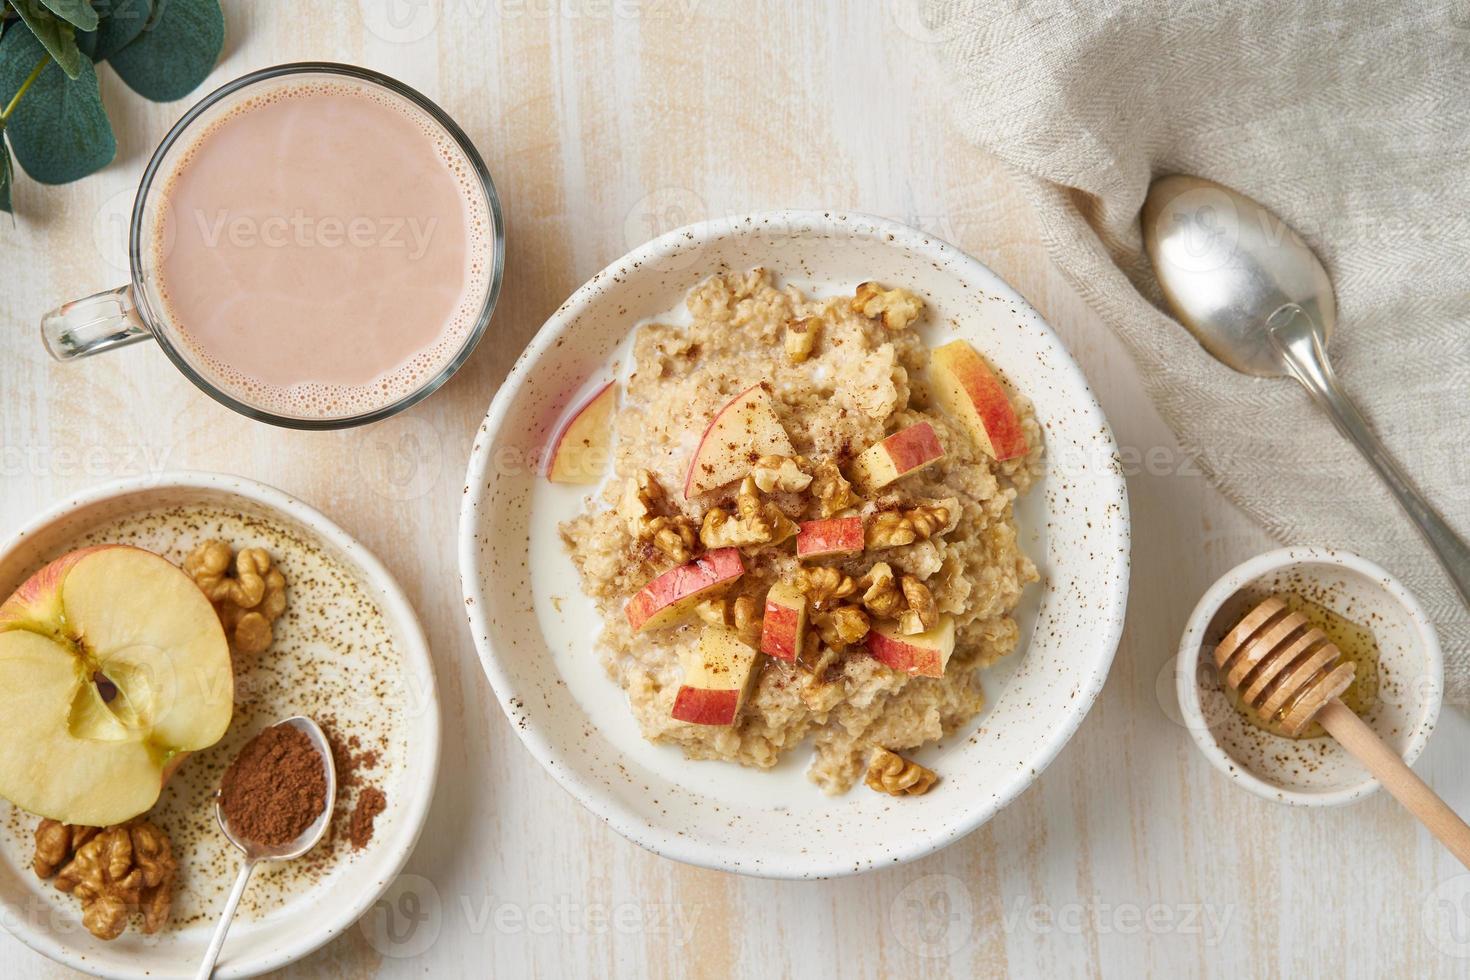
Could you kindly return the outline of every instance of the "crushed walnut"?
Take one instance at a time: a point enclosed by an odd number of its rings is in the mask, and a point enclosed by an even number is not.
[[[764,493],[781,492],[798,492],[806,489],[812,482],[813,477],[803,470],[804,459],[775,455],[767,455],[759,458],[750,473],[758,489]]]
[[[927,768],[886,749],[880,748],[875,751],[866,774],[865,782],[873,790],[895,796],[926,794],[937,780],[937,774]]]
[[[273,638],[273,623],[285,613],[287,581],[263,548],[244,548],[234,555],[234,569],[231,575],[231,548],[227,542],[212,539],[202,542],[184,559],[183,570],[190,575],[214,605],[234,649],[245,654],[261,653],[268,648]]]
[[[822,326],[822,320],[818,317],[807,317],[787,320],[785,324],[783,347],[791,363],[796,364],[805,362],[812,354]]]
[[[858,286],[850,303],[852,311],[873,319],[880,319],[887,330],[896,331],[904,329],[918,317],[924,306],[923,301],[912,293],[901,288],[887,289],[874,282],[864,282]]]
[[[923,633],[937,624],[939,615],[937,605],[929,588],[916,577],[905,575],[900,578],[901,591],[908,608],[901,616],[899,622],[899,632],[906,635]]]
[[[706,623],[731,629],[747,645],[758,646],[762,627],[762,612],[754,596],[741,596],[731,601],[724,598],[705,599],[695,606],[696,615]]]
[[[955,511],[947,504],[921,504],[911,509],[882,511],[874,515],[867,527],[866,546],[871,549],[879,549],[897,547],[928,539],[948,528]]]
[[[706,548],[739,547],[778,543],[795,535],[799,528],[774,504],[762,499],[753,476],[748,475],[742,482],[737,493],[736,513],[732,514],[723,508],[715,507],[706,512],[701,528],[699,538]]]
[[[635,541],[649,543],[673,562],[682,564],[692,559],[697,543],[697,534],[693,521],[684,515],[664,513],[669,507],[667,495],[651,470],[643,470],[626,481],[619,511]]]
[[[55,873],[55,887],[64,892],[74,894],[83,904],[83,925],[98,939],[113,940],[122,933],[134,911],[143,914],[143,932],[154,935],[168,921],[177,867],[168,835],[151,822],[140,819],[126,824],[100,829],[64,825],[52,820],[43,820],[35,831],[36,853],[32,866],[43,879]]]
[[[885,562],[878,562],[873,565],[858,582],[858,588],[861,592],[861,601],[871,615],[880,619],[896,619],[904,610],[905,604],[903,595],[890,565]]]
[[[817,501],[819,517],[828,518],[861,503],[861,499],[853,492],[851,485],[842,474],[835,461],[824,458],[814,469],[810,491]]]
[[[869,622],[867,614],[861,609],[852,605],[842,605],[830,610],[817,609],[813,614],[813,623],[821,640],[827,647],[840,652],[862,641],[869,633]]]
[[[811,566],[802,568],[797,572],[796,587],[815,608],[828,608],[854,593],[857,588],[856,582],[848,575],[835,568],[824,566]]]

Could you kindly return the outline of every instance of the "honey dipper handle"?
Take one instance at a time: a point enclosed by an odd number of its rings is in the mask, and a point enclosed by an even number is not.
[[[1315,717],[1331,735],[1372,773],[1391,794],[1431,831],[1466,867],[1470,869],[1470,827],[1382,741],[1371,728],[1339,699],[1333,698]]]

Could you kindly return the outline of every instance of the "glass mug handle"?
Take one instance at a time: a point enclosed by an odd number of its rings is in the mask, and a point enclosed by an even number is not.
[[[83,357],[150,338],[151,333],[138,314],[130,284],[64,304],[44,315],[41,322],[42,341],[52,357],[62,361]]]

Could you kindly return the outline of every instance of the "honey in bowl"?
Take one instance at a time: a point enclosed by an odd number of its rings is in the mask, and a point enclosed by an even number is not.
[[[1321,630],[1340,653],[1342,662],[1351,663],[1355,669],[1353,682],[1339,697],[1345,705],[1361,718],[1371,711],[1377,703],[1379,682],[1378,666],[1379,647],[1371,630],[1318,603],[1291,592],[1275,593],[1290,611],[1300,613],[1310,626]],[[1295,736],[1288,735],[1280,723],[1281,711],[1268,720],[1244,703],[1239,692],[1223,681],[1221,687],[1231,704],[1255,726],[1280,737],[1300,740],[1325,737],[1328,733],[1314,720]],[[1241,596],[1246,600],[1245,608],[1252,608],[1268,597],[1269,592]]]

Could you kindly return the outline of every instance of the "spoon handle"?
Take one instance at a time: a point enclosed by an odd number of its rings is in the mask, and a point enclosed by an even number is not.
[[[1327,413],[1341,433],[1353,443],[1392,492],[1435,554],[1466,604],[1470,606],[1470,548],[1421,495],[1375,435],[1340,385],[1323,348],[1319,332],[1299,307],[1288,304],[1269,318],[1269,335],[1289,370]]]
[[[208,980],[212,975],[239,903],[243,895],[255,865],[254,860],[246,860],[242,865],[196,977],[196,980]]]

